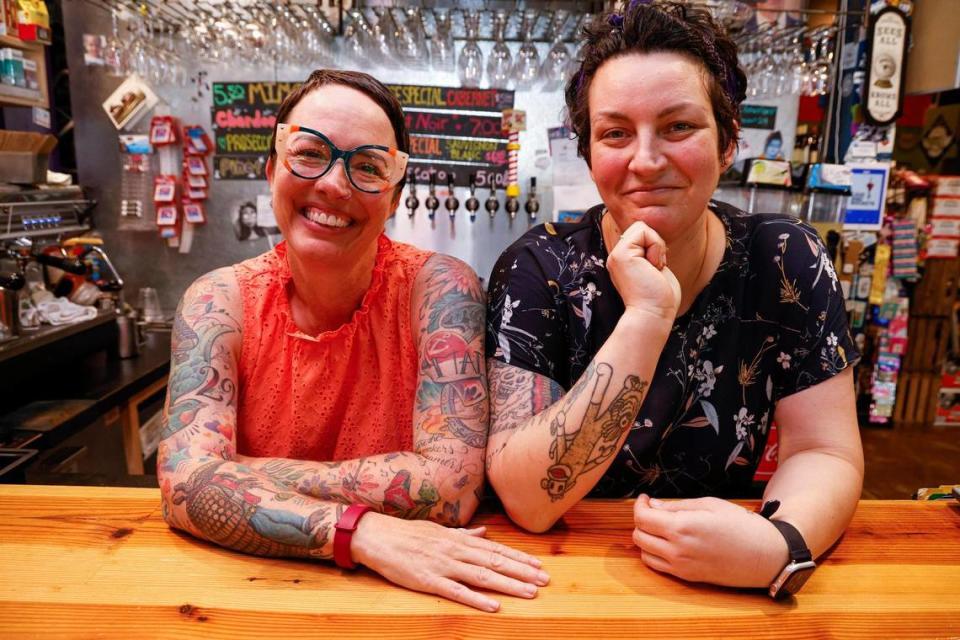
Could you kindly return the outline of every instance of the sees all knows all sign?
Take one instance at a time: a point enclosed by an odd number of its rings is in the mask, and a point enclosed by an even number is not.
[[[870,123],[876,125],[886,125],[892,123],[901,113],[904,82],[905,78],[906,52],[909,39],[909,20],[903,12],[895,7],[889,6],[877,13],[872,19],[868,35],[869,49],[867,61],[867,82],[865,88],[865,116]]]

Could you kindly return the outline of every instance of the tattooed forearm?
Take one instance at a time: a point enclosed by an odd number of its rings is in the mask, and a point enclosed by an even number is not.
[[[548,408],[563,397],[563,389],[555,382],[543,376],[511,366],[505,366],[492,358],[490,362],[491,423],[490,434],[515,430],[526,420]]]
[[[601,411],[602,403],[610,384],[613,368],[607,363],[592,363],[579,382],[567,395],[566,405],[570,407],[589,385],[592,392],[586,412],[578,425],[567,425],[567,411],[561,410],[556,414],[550,424],[550,434],[553,439],[550,446],[550,457],[554,462],[540,486],[547,491],[553,501],[562,499],[576,484],[579,477],[608,460],[616,453],[618,440],[630,428],[640,408],[647,383],[632,374],[626,377],[622,387],[605,410]]]
[[[457,480],[446,482],[447,495],[442,495],[433,471],[424,458],[408,452],[376,456],[334,463],[322,463],[283,459],[260,459],[238,456],[237,460],[278,485],[305,496],[346,505],[357,503],[368,505],[386,514],[407,519],[432,518],[449,524],[448,519],[450,513],[459,513],[459,500],[453,494],[464,489],[466,474],[461,472]],[[454,456],[448,456],[441,459],[438,464],[450,465],[457,460]],[[450,473],[458,473],[461,469],[450,469]]]
[[[291,496],[278,492],[265,480],[254,475],[226,469],[231,463],[220,460],[198,466],[186,481],[175,485],[168,503],[163,504],[168,520],[210,541],[231,549],[263,556],[328,558],[332,556],[331,531],[342,510],[340,506],[327,504],[311,505],[295,505]]]

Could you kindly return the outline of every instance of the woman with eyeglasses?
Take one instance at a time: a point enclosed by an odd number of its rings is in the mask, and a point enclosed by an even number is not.
[[[471,586],[529,599],[548,579],[536,558],[484,538],[484,528],[463,529],[478,505],[488,427],[488,405],[482,347],[484,313],[482,292],[474,272],[460,261],[387,239],[384,224],[397,208],[406,172],[409,140],[400,103],[386,87],[366,73],[317,70],[279,106],[267,170],[274,213],[285,240],[269,253],[201,277],[184,294],[174,325],[171,374],[157,468],[168,524],[229,548],[253,554],[332,560],[344,569],[363,564],[401,586],[435,594],[488,611],[496,611],[499,603]]]
[[[588,27],[579,69],[565,89],[570,122],[603,202],[576,224],[550,224],[532,229],[502,255],[490,276],[487,349],[491,391],[491,435],[487,453],[488,477],[513,521],[532,531],[546,531],[583,497],[635,498],[633,543],[647,566],[692,581],[768,589],[777,598],[796,592],[813,569],[813,559],[834,544],[852,517],[860,494],[863,464],[855,407],[852,367],[859,355],[848,333],[844,297],[827,252],[813,229],[786,215],[751,215],[710,198],[734,156],[746,78],[737,63],[736,45],[705,9],[683,4],[636,1]],[[752,481],[774,420],[779,428],[779,467],[765,489],[766,509],[754,514],[724,499],[753,495]]]

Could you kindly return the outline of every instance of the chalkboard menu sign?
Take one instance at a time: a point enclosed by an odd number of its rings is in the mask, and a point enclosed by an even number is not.
[[[431,173],[435,173],[437,184],[448,184],[449,172],[453,172],[456,186],[468,186],[470,174],[475,174],[477,186],[505,188],[507,181],[507,135],[501,129],[501,111],[513,108],[515,92],[505,90],[440,87],[409,85],[387,85],[400,101],[406,115],[406,122],[411,138],[411,166],[419,184],[427,182]]]
[[[300,83],[256,82],[234,82],[230,83],[213,83],[212,90],[213,101],[211,118],[215,141],[214,174],[215,179],[264,179],[265,167],[270,149],[270,140],[276,119],[275,115],[283,99],[297,87]]]
[[[414,170],[418,183],[426,183],[433,172],[438,184],[447,184],[451,170],[457,185],[467,186],[470,173],[475,174],[478,186],[485,187],[493,184],[502,189],[506,184],[507,166],[507,136],[501,130],[501,111],[514,107],[514,92],[494,89],[489,90],[411,85],[388,85],[403,105],[411,138],[411,155],[410,168]],[[212,121],[215,140],[214,177],[218,179],[263,179],[270,145],[270,138],[280,103],[300,83],[254,82],[213,83]]]

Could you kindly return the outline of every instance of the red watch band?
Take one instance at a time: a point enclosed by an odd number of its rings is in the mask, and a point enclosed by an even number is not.
[[[352,560],[351,549],[351,540],[361,518],[373,508],[366,505],[353,504],[345,510],[335,525],[333,548],[333,558],[336,565],[346,569],[355,569],[358,565]]]

